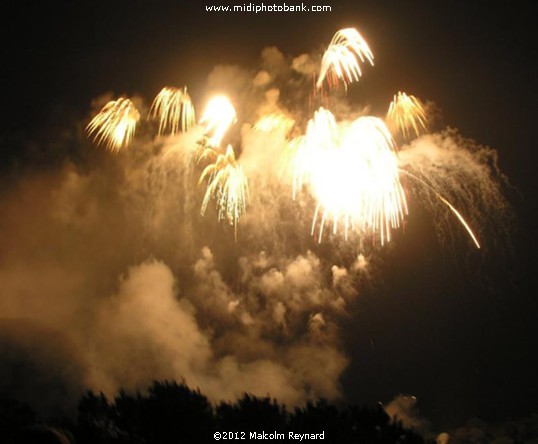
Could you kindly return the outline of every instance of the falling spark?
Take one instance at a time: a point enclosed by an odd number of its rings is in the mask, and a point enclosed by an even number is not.
[[[195,121],[195,114],[193,105],[185,87],[184,89],[179,89],[171,87],[164,87],[155,98],[149,112],[150,118],[155,118],[159,120],[159,127],[158,134],[161,135],[168,129],[171,135],[178,133],[180,128],[184,132],[194,125]]]
[[[227,220],[230,224],[234,226],[235,237],[237,238],[237,225],[241,216],[245,214],[249,193],[247,180],[240,165],[237,164],[232,146],[228,145],[227,149],[225,154],[218,154],[214,162],[207,166],[203,171],[198,182],[201,184],[207,179],[207,186],[201,209],[201,214],[204,215],[211,199],[215,199],[218,213],[218,221]]]
[[[199,123],[206,125],[205,126],[205,134],[209,136],[208,142],[210,146],[219,147],[225,134],[228,129],[236,120],[236,113],[234,108],[229,99],[224,96],[216,96],[210,100]]]
[[[392,126],[393,125],[402,133],[405,138],[409,137],[410,130],[413,129],[417,137],[419,136],[421,132],[426,130],[427,118],[423,107],[419,100],[412,95],[408,95],[404,92],[398,92],[391,103],[386,118],[387,122]]]
[[[345,87],[354,81],[358,81],[362,73],[359,61],[363,64],[366,60],[373,66],[373,61],[374,57],[367,43],[355,28],[347,28],[337,31],[330,43],[322,58],[320,73],[316,85],[317,89],[320,89],[326,77],[330,87],[336,86],[341,79]]]
[[[94,133],[94,141],[98,144],[105,144],[110,151],[117,152],[128,145],[134,136],[136,125],[140,117],[139,113],[134,105],[129,99],[119,98],[118,100],[108,102],[102,109],[90,122],[86,128],[89,137]]]

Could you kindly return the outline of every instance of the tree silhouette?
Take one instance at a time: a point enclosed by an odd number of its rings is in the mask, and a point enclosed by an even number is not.
[[[287,415],[285,407],[278,404],[276,400],[272,400],[268,397],[264,398],[259,398],[245,393],[242,398],[233,403],[221,403],[216,409],[217,422],[219,430],[223,431],[227,430],[234,431],[284,431],[287,426]]]
[[[291,431],[298,433],[319,433],[324,432],[325,438],[331,442],[346,442],[345,438],[350,434],[347,425],[341,413],[335,406],[330,404],[325,399],[319,399],[316,403],[308,402],[305,407],[300,408],[296,408],[289,422]]]
[[[129,400],[127,395],[116,399],[116,413],[120,427],[134,435],[142,437],[147,444],[162,444],[184,442],[207,442],[200,441],[202,433],[205,438],[212,436],[211,432],[214,428],[213,409],[208,399],[197,390],[192,390],[183,383],[165,382],[154,382],[150,388],[147,396],[137,395],[135,403],[135,398]],[[129,422],[133,427],[129,430],[127,426]]]
[[[144,392],[128,393],[121,390],[111,403],[102,393],[98,395],[88,391],[80,400],[77,421],[73,426],[78,444],[141,444],[214,443],[213,432],[245,432],[247,440],[250,432],[274,432],[285,433],[287,441],[289,432],[310,434],[324,432],[325,442],[373,444],[424,444],[423,437],[403,427],[401,423],[392,421],[381,406],[361,407],[354,405],[338,407],[323,399],[308,403],[290,413],[282,403],[268,397],[262,398],[246,393],[235,402],[222,402],[215,406],[198,390],[190,389],[184,382],[155,382]]]
[[[118,427],[113,414],[113,406],[109,404],[107,399],[102,392],[98,396],[91,391],[88,391],[81,399],[79,403],[76,429],[78,441],[82,444],[88,443],[101,443],[105,444],[121,442],[121,437],[124,435]]]

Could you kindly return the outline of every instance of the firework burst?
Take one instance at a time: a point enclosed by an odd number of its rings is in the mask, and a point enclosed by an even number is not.
[[[134,136],[136,125],[140,118],[140,114],[134,105],[129,99],[120,98],[117,100],[108,102],[102,109],[90,122],[86,128],[89,136],[94,135],[94,141],[98,144],[105,144],[110,151],[117,152],[128,145]]]
[[[319,90],[326,78],[330,87],[337,86],[341,80],[346,88],[350,82],[358,81],[362,73],[361,67],[360,63],[368,62],[373,66],[374,57],[367,43],[355,28],[346,28],[340,30],[335,34],[322,58],[320,71],[316,86]]]
[[[292,175],[292,194],[294,201],[302,190],[309,192],[316,201],[311,231],[320,243],[327,226],[331,225],[333,234],[343,233],[346,239],[351,231],[371,237],[383,244],[391,240],[393,231],[401,227],[408,214],[407,191],[423,200],[425,195],[438,206],[439,202],[448,207],[468,233],[476,246],[480,248],[477,237],[456,206],[463,208],[473,221],[479,220],[472,208],[468,190],[444,171],[450,152],[434,163],[431,154],[407,146],[399,153],[389,128],[406,139],[427,131],[427,117],[422,103],[414,96],[398,91],[389,107],[384,121],[374,116],[364,116],[352,121],[337,122],[330,110],[320,107],[307,123],[304,135],[286,141],[296,124],[294,120],[279,112],[264,115],[252,127],[254,132],[277,135],[286,147],[282,155],[284,170]],[[224,150],[223,139],[237,117],[234,107],[227,97],[220,95],[210,99],[199,123],[204,134],[192,149],[193,171],[202,168],[198,183],[207,185],[201,208],[203,216],[210,202],[215,199],[219,221],[224,220],[233,225],[236,237],[239,219],[245,214],[249,193],[247,179],[231,145]],[[337,31],[322,58],[320,71],[316,84],[317,89],[322,88],[325,81],[332,88],[358,81],[362,73],[360,64],[373,63],[374,57],[368,45],[355,28],[347,28]],[[131,101],[121,98],[106,104],[87,126],[88,135],[93,135],[95,143],[104,144],[113,152],[129,144],[140,116]],[[158,135],[188,130],[195,122],[193,105],[185,89],[166,87],[155,97],[148,116],[159,121]],[[251,165],[252,157],[246,156],[243,166]],[[474,167],[480,163],[472,158],[467,162]],[[452,171],[461,165],[451,165]],[[404,188],[400,179],[406,178]]]
[[[232,146],[228,145],[225,154],[218,154],[213,150],[214,162],[205,167],[198,182],[200,186],[207,179],[207,186],[201,209],[201,214],[204,215],[211,199],[215,199],[216,203],[219,221],[224,220],[228,221],[234,228],[235,236],[237,236],[237,225],[241,216],[245,214],[249,193],[247,180],[240,165],[236,161],[234,152]]]
[[[186,131],[194,125],[195,121],[195,114],[192,102],[186,88],[180,89],[165,86],[155,98],[149,112],[149,117],[159,119],[159,125],[158,134],[160,135],[168,130],[172,136],[180,131],[178,130]]]
[[[414,95],[408,95],[404,92],[398,92],[391,103],[386,118],[386,120],[390,127],[395,127],[407,139],[410,135],[411,130],[413,130],[417,137],[426,130],[427,120],[425,111],[420,101]]]
[[[344,236],[348,238],[348,233],[352,230],[370,233],[380,238],[381,244],[390,241],[392,230],[399,227],[407,213],[407,206],[405,194],[399,179],[397,157],[393,139],[382,120],[374,117],[361,117],[347,125],[337,125],[333,115],[326,110],[320,109],[308,123],[306,135],[300,140],[296,159],[295,190],[305,182],[318,202],[313,218],[312,235],[318,226],[318,241],[321,242],[326,221],[332,221],[333,233],[337,233],[339,225],[343,225]]]

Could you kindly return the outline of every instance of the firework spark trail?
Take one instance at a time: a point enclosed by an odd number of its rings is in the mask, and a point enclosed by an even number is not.
[[[128,146],[134,135],[137,122],[139,121],[140,115],[133,103],[129,99],[119,98],[118,100],[108,102],[94,118],[90,122],[86,128],[89,137],[94,133],[94,141],[98,144],[105,144],[110,151],[117,152],[124,147]]]
[[[495,151],[477,144],[460,136],[455,130],[448,130],[442,133],[425,135],[402,148],[399,153],[399,167],[401,172],[411,179],[406,182],[406,189],[418,199],[423,206],[431,212],[436,223],[435,228],[441,240],[451,233],[449,221],[441,214],[439,201],[447,205],[467,231],[477,247],[482,245],[477,238],[483,238],[490,232],[489,240],[504,247],[501,238],[508,239],[510,229],[504,222],[511,219],[512,213],[503,194],[503,184],[507,185],[507,180],[499,169]],[[477,228],[480,235],[473,234]]]
[[[200,121],[200,124],[205,124],[205,133],[209,135],[208,141],[210,146],[216,147],[220,146],[225,133],[232,124],[236,122],[236,111],[228,98],[224,96],[216,96],[211,99],[208,104]]]
[[[316,86],[319,90],[326,77],[330,87],[336,86],[341,79],[345,87],[354,81],[358,81],[362,73],[361,67],[359,61],[363,64],[366,60],[373,66],[374,57],[367,43],[355,28],[346,28],[340,30],[335,34],[322,58],[320,71]]]
[[[207,179],[208,183],[201,209],[201,214],[204,215],[210,200],[214,198],[217,204],[218,220],[227,220],[234,228],[235,237],[237,238],[237,225],[241,216],[246,213],[246,207],[249,193],[247,180],[240,165],[237,164],[232,146],[228,145],[227,149],[225,154],[218,154],[215,161],[206,167],[202,173],[198,183],[201,184]]]
[[[162,135],[169,128],[171,136],[178,133],[180,126],[182,131],[186,131],[194,125],[195,121],[195,114],[193,105],[185,87],[184,89],[179,89],[171,87],[164,87],[155,98],[149,112],[150,118],[157,118],[159,121],[158,135]]]
[[[455,215],[467,232],[478,249],[481,248],[476,236],[472,230],[470,226],[465,219],[457,209],[445,198],[430,185],[423,180],[412,174],[400,168],[400,172],[415,180],[433,192],[435,196],[451,210]]]
[[[422,105],[418,99],[412,95],[408,95],[404,92],[399,92],[394,97],[393,101],[391,102],[387,113],[386,120],[390,127],[394,127],[403,134],[405,138],[409,138],[411,129],[414,130],[417,137],[420,135],[421,131],[425,131],[427,122],[426,114]]]

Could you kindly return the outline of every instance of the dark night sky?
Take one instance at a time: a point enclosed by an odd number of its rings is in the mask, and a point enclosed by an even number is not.
[[[482,266],[474,255],[450,259],[428,245],[401,239],[400,249],[378,288],[368,290],[342,327],[345,349],[353,359],[343,381],[346,399],[357,402],[387,401],[400,392],[417,395],[421,411],[442,427],[454,426],[474,416],[497,420],[538,412],[538,367],[534,360],[538,346],[535,266],[537,201],[535,168],[537,157],[534,136],[536,124],[536,57],[535,16],[530,2],[453,1],[319,1],[332,6],[332,13],[212,15],[203,10],[210,0],[166,1],[115,0],[87,2],[13,2],[3,8],[2,31],[2,170],[7,171],[15,164],[34,164],[35,160],[14,148],[13,138],[37,139],[59,114],[86,117],[91,99],[107,91],[152,97],[164,84],[189,85],[194,100],[203,94],[202,82],[216,63],[234,63],[253,66],[264,46],[276,45],[286,54],[295,55],[324,46],[339,27],[357,26],[366,38],[376,56],[376,65],[350,94],[351,101],[372,103],[376,112],[400,89],[435,102],[442,111],[444,124],[458,128],[463,135],[498,150],[500,166],[517,190],[510,197],[517,216],[513,238],[514,257],[489,258]]]

